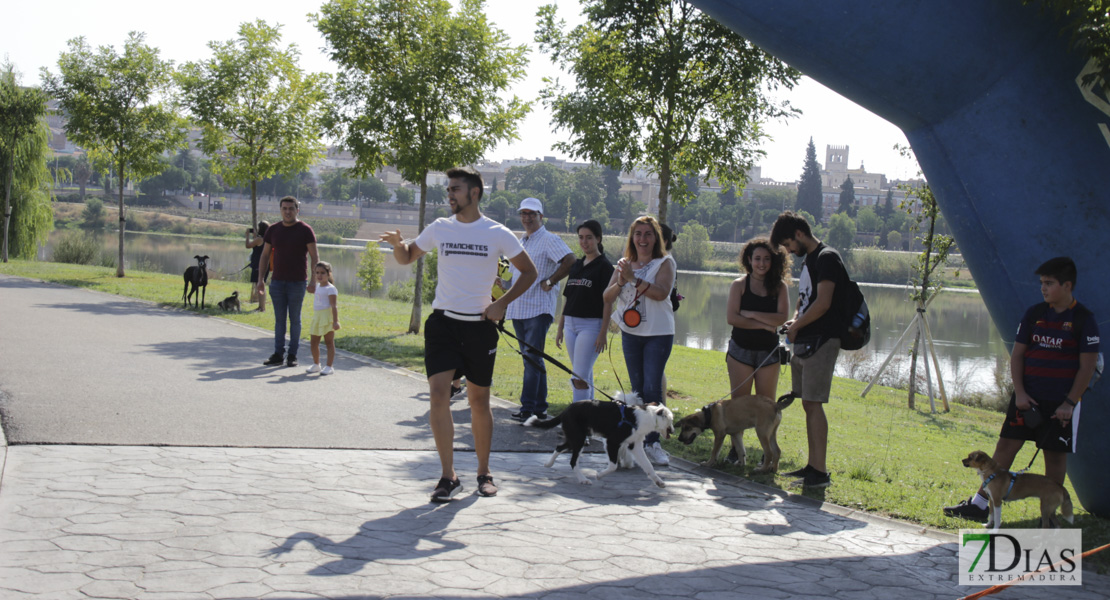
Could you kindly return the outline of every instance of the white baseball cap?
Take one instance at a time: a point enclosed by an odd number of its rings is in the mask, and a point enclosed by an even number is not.
[[[542,217],[543,213],[543,207],[542,203],[538,198],[530,197],[522,200],[519,207],[518,212],[529,210],[539,213]]]

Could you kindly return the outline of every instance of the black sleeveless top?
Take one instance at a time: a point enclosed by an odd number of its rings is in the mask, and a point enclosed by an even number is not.
[[[751,350],[771,351],[779,344],[778,335],[774,332],[763,329],[746,329],[733,327],[731,337],[740,347]],[[777,295],[759,296],[751,291],[750,275],[745,277],[745,289],[741,296],[740,309],[749,311],[773,313],[777,312],[778,299]]]

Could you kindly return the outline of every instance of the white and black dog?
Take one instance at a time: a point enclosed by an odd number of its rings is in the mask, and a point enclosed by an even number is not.
[[[663,480],[657,475],[644,451],[644,439],[649,433],[656,432],[666,437],[674,432],[673,414],[667,407],[655,404],[639,406],[639,398],[632,393],[627,396],[628,403],[623,402],[625,396],[618,394],[618,402],[600,401],[596,400],[575,402],[558,416],[542,421],[533,416],[522,424],[542,429],[551,429],[561,424],[566,439],[559,445],[544,466],[552,467],[558,455],[570,449],[571,453],[570,465],[580,484],[591,484],[590,480],[583,474],[578,465],[579,456],[590,435],[605,438],[609,463],[607,468],[597,474],[597,480],[615,471],[620,466],[622,449],[630,446],[629,453],[633,459],[657,486],[665,487]]]

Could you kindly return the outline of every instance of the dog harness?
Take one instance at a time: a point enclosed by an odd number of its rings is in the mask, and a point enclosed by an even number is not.
[[[1002,499],[1003,501],[1007,501],[1010,494],[1016,482],[1017,477],[1021,474],[1010,471],[1011,481]],[[989,477],[984,480],[980,489],[985,490],[988,484],[996,477],[996,473],[992,473]]]
[[[617,425],[618,428],[623,425],[628,424],[634,430],[636,425],[634,421],[630,421],[627,416],[627,412],[629,408],[628,405],[621,402],[616,402],[619,408],[620,415],[621,419]]]

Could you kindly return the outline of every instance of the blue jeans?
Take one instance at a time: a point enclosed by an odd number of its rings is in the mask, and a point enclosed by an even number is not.
[[[286,323],[287,315],[289,320],[289,336],[288,355],[295,356],[299,346],[301,327],[301,312],[307,285],[307,281],[291,281],[273,280],[270,284],[270,294],[275,320],[275,354],[283,354],[285,349]]]
[[[633,391],[639,394],[644,403],[655,402],[666,405],[666,399],[662,384],[663,374],[673,346],[674,335],[642,336],[633,335],[622,331],[622,346],[631,387]],[[645,439],[646,444],[657,442],[659,438],[658,433],[651,433]]]
[[[572,387],[573,392],[572,397],[574,402],[592,399],[598,396],[593,388],[593,368],[598,355],[595,349],[596,341],[603,324],[601,318],[584,318],[569,316],[564,316],[564,337],[574,372],[581,376],[588,386],[585,390]]]
[[[520,396],[521,410],[533,413],[539,413],[546,412],[548,405],[547,400],[548,390],[545,363],[542,357],[525,348],[522,343],[520,350],[525,356],[522,390]],[[548,331],[553,321],[553,316],[548,314],[542,314],[532,318],[512,320],[515,335],[521,340],[541,351],[545,351],[545,343]],[[528,359],[535,362],[534,366]]]

